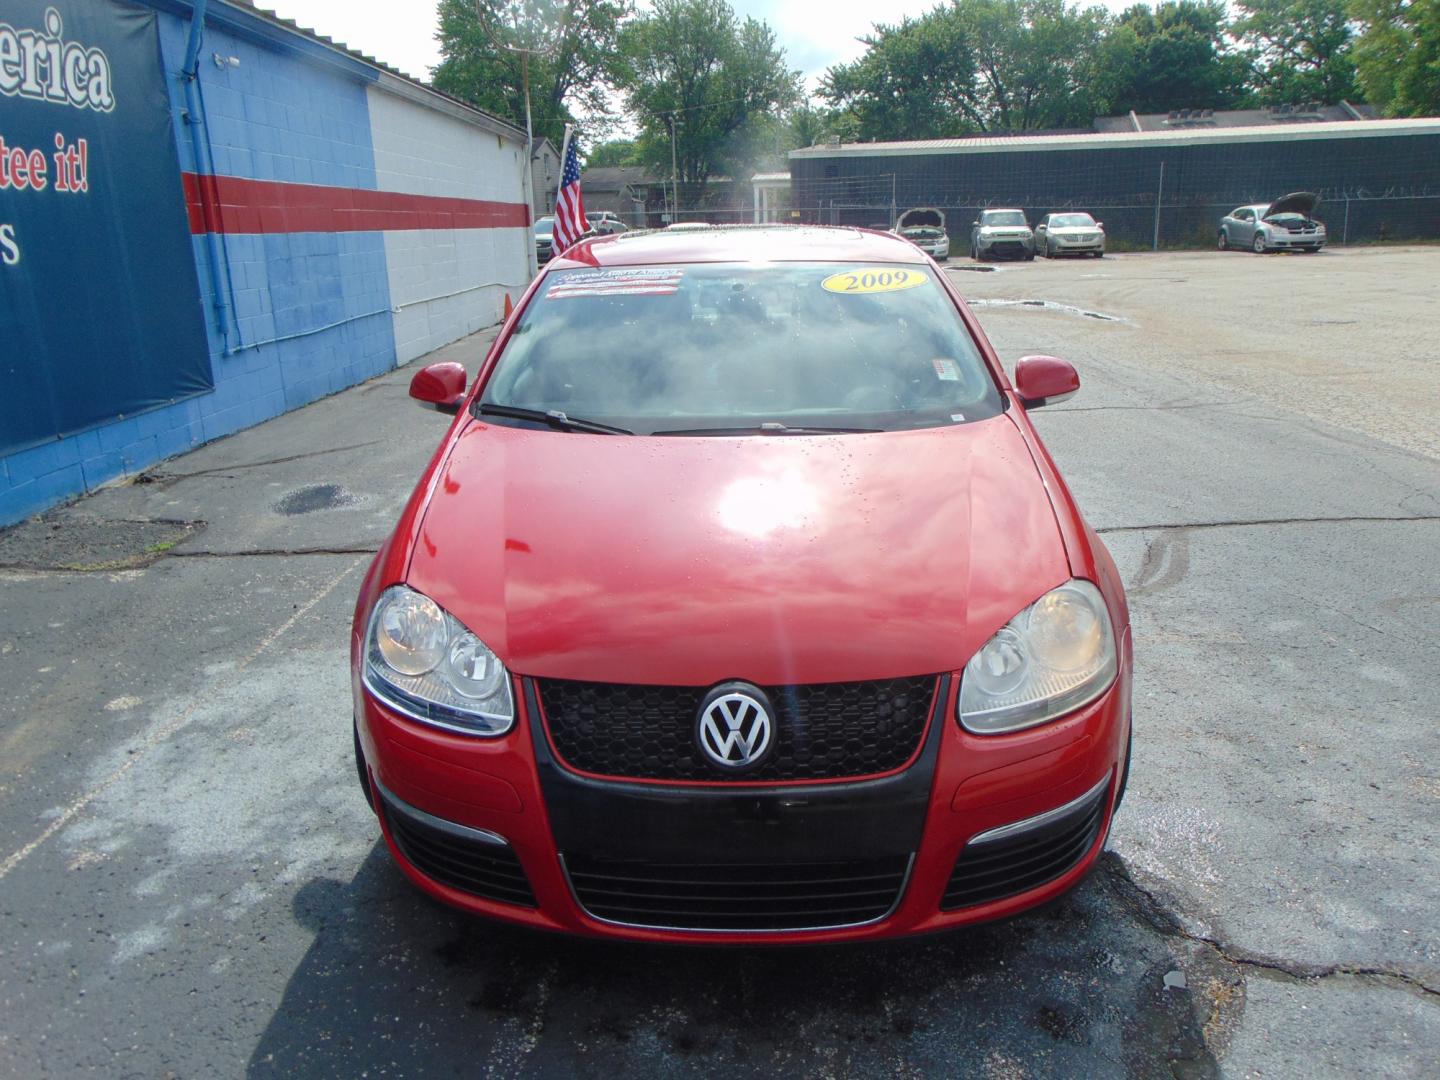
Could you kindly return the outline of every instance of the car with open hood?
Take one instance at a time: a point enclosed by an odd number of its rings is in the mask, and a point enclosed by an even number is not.
[[[1023,210],[1017,209],[989,208],[981,211],[972,224],[970,252],[972,260],[979,261],[1003,257],[1034,260],[1036,251],[1036,239]]]
[[[931,226],[912,226],[895,230],[898,235],[938,261],[948,260],[950,249],[950,239],[942,228]]]
[[[531,927],[636,941],[764,943],[837,941],[924,933],[1014,915],[1074,889],[1098,860],[1129,775],[1132,652],[1128,607],[1114,562],[1082,516],[1028,415],[1077,392],[1076,369],[1056,357],[1025,356],[1009,376],[955,286],[915,247],[895,236],[845,228],[758,226],[642,231],[582,241],[550,261],[509,315],[472,382],[459,363],[432,363],[413,376],[411,396],[454,419],[358,592],[351,637],[355,765],[392,857],[420,890],[466,911]]]
[[[1275,251],[1290,250],[1313,253],[1322,250],[1328,239],[1325,225],[1312,217],[1321,198],[1313,193],[1296,191],[1266,204],[1250,204],[1234,209],[1222,219],[1218,230],[1217,245],[1220,250],[1249,250],[1259,254]]]

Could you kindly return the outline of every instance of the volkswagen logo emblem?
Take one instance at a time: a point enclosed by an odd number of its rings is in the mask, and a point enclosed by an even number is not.
[[[774,737],[773,709],[765,693],[749,683],[733,682],[720,685],[711,690],[702,702],[698,713],[696,735],[697,744],[711,763],[730,771],[752,768],[765,760],[773,749]]]

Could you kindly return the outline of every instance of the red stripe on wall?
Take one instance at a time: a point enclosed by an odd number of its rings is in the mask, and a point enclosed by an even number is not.
[[[184,173],[183,178],[192,235],[213,231],[227,233],[269,233],[476,229],[523,227],[530,225],[530,210],[525,204],[390,192]]]

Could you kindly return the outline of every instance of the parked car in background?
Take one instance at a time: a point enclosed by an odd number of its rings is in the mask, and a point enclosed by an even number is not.
[[[1325,225],[1311,217],[1320,199],[1316,193],[1298,192],[1286,195],[1268,204],[1254,204],[1238,207],[1222,218],[1218,232],[1217,246],[1221,251],[1245,247],[1259,254],[1282,250],[1294,250],[1313,253],[1322,249],[1328,238]]]
[[[948,259],[950,250],[950,239],[943,229],[929,226],[899,228],[894,232],[937,260],[942,261]]]
[[[599,235],[609,235],[627,231],[628,227],[615,213],[607,211],[587,212],[586,216],[592,230]]]
[[[1037,252],[1048,258],[1069,254],[1092,255],[1096,257],[1104,257],[1105,237],[1102,223],[1096,222],[1089,213],[1064,212],[1045,215],[1035,229],[1035,241]]]
[[[987,209],[972,223],[971,258],[977,261],[998,257],[1034,259],[1036,248],[1035,236],[1029,226],[1023,211],[1018,209]]]
[[[554,218],[549,215],[536,220],[533,225],[533,231],[536,248],[537,264],[542,266],[549,262],[553,254],[553,236]]]

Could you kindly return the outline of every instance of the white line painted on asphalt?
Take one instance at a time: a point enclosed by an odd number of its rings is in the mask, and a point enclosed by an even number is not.
[[[366,555],[356,559],[301,606],[284,622],[270,632],[215,686],[208,690],[205,700],[196,698],[176,719],[153,732],[127,757],[126,761],[87,792],[75,800],[34,839],[5,859],[0,865],[0,880],[56,833],[81,813],[99,796],[119,780],[149,751],[188,724],[202,705],[212,697],[216,689],[230,684],[273,644],[307,614],[370,556]]]

